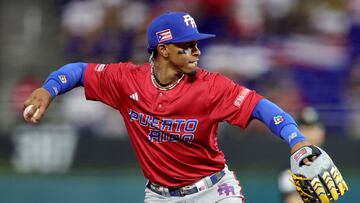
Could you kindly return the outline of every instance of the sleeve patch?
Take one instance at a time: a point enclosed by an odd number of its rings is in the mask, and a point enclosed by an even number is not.
[[[64,74],[58,76],[59,80],[60,78],[61,83],[66,84],[67,82],[67,80],[66,75],[62,75]]]
[[[235,99],[233,104],[237,107],[238,107],[239,109],[242,104],[247,95],[250,93],[250,90],[246,88],[244,88],[239,94],[236,99]]]
[[[276,115],[278,116],[274,116],[273,119],[275,125],[278,125],[284,121],[284,117],[283,119],[282,115]]]

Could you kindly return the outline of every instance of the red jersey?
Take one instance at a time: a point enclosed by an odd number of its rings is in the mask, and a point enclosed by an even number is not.
[[[123,117],[129,136],[145,177],[154,183],[167,187],[179,187],[193,183],[204,177],[223,169],[225,165],[224,153],[218,148],[217,139],[218,123],[224,121],[245,128],[251,119],[251,114],[256,104],[262,97],[255,92],[237,84],[218,73],[210,73],[200,68],[196,69],[196,75],[192,77],[185,75],[174,88],[167,90],[162,90],[157,87],[152,80],[150,64],[136,65],[129,63],[120,63],[116,64],[88,64],[86,70],[84,84],[86,99],[100,101],[118,110]]]

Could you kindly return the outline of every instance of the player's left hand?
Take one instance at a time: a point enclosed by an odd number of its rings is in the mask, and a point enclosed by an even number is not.
[[[300,147],[295,153],[293,153],[290,159],[291,163],[291,169],[293,182],[296,188],[304,202],[309,203],[328,203],[332,200],[336,201],[340,196],[344,195],[347,190],[348,192],[348,187],[342,176],[337,168],[327,153],[318,147],[313,145]]]

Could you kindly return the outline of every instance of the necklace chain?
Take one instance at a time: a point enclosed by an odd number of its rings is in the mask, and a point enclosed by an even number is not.
[[[161,86],[158,82],[155,75],[155,65],[153,57],[153,55],[152,53],[149,59],[149,61],[151,69],[151,78],[153,85],[157,88],[161,90],[168,90],[172,89],[183,79],[184,75],[184,74],[176,81],[166,86]]]

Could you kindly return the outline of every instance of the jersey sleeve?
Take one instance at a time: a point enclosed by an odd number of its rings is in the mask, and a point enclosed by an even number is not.
[[[121,93],[123,77],[126,71],[126,69],[121,63],[117,64],[99,64],[89,63],[86,68],[84,83],[85,95],[87,100],[91,100],[98,101],[102,102],[114,108],[118,108],[118,104],[121,100]]]
[[[236,125],[242,128],[248,127],[247,126],[251,120],[251,114],[259,100],[263,97],[258,94],[253,90],[251,90],[234,82],[226,77],[218,73],[214,73],[210,80],[209,99],[209,111],[211,119],[218,122],[225,121],[233,125]]]

